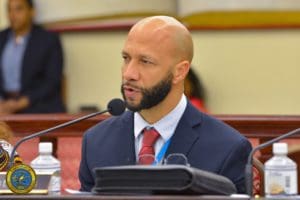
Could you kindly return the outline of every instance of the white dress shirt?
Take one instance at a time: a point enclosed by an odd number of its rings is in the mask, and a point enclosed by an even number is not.
[[[22,69],[23,59],[29,38],[29,34],[25,35],[26,36],[19,37],[16,39],[15,35],[12,31],[8,37],[8,39],[3,49],[2,55],[0,60],[3,73],[3,89],[7,92],[19,92],[21,89],[21,81]]]
[[[164,144],[172,137],[179,122],[186,108],[187,104],[187,100],[185,95],[183,94],[180,101],[174,109],[160,120],[153,124],[150,124],[143,119],[141,115],[137,112],[134,113],[134,128],[135,144],[136,158],[138,161],[138,154],[142,146],[143,135],[142,132],[144,128],[149,127],[153,127],[159,132],[160,136],[156,143],[154,147],[155,151],[155,157],[159,153]],[[162,161],[157,161],[160,162]]]

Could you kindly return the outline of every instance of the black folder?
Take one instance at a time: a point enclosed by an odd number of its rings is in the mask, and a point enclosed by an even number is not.
[[[199,194],[224,195],[229,195],[237,192],[235,186],[228,178],[213,173],[198,169],[181,165],[144,166],[142,165],[134,165],[132,166],[104,167],[100,168],[95,168],[94,171],[96,176],[95,185],[93,189],[93,194],[121,194],[125,193],[136,194]]]

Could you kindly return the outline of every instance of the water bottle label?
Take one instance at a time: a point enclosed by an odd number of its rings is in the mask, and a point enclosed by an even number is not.
[[[285,170],[287,171],[281,170],[266,170],[265,173],[265,191],[266,195],[290,195],[297,194],[297,174],[296,170],[290,171],[292,170]]]
[[[58,193],[59,195],[61,188],[61,183],[60,172],[59,170],[55,172],[52,175],[49,185],[49,193],[51,194],[55,193],[53,194]]]

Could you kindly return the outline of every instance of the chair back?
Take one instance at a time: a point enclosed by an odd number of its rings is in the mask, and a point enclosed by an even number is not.
[[[257,158],[253,158],[253,191],[252,189],[253,196],[257,195],[264,196],[264,166]]]

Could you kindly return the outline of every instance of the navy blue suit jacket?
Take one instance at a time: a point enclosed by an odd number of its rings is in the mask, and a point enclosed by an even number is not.
[[[212,172],[228,177],[236,186],[239,193],[245,193],[244,178],[244,170],[248,156],[251,150],[251,145],[245,137],[241,135],[235,130],[222,122],[210,116],[200,112],[189,103],[172,137],[170,145],[165,155],[173,153],[181,153],[187,156],[190,166]],[[133,112],[128,111],[119,117],[112,117],[100,123],[88,130],[84,136],[82,144],[82,159],[80,164],[79,177],[81,184],[81,190],[89,192],[94,185],[94,175],[92,170],[97,167],[124,165],[132,165],[136,163],[134,136],[134,127]]]
[[[21,88],[20,95],[28,96],[30,101],[30,106],[21,112],[24,113],[47,113],[64,112],[65,110],[62,99],[61,94],[62,73],[63,67],[63,56],[61,44],[59,38],[56,34],[49,32],[38,26],[34,25],[32,28],[24,55],[22,64],[21,79]],[[9,29],[0,32],[0,60],[2,60],[1,56],[11,30]],[[3,87],[3,76],[1,62],[0,63],[0,97],[5,98],[5,93]]]

